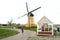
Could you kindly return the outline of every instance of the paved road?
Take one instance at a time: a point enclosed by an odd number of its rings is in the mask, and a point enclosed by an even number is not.
[[[6,38],[0,40],[25,40],[29,37],[36,36],[36,32],[31,31],[27,30],[24,30],[24,34],[23,32],[22,34],[20,29],[16,29],[14,30],[21,32],[19,34]]]

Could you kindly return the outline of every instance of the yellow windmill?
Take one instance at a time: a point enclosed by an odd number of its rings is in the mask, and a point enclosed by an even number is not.
[[[25,27],[32,27],[36,26],[34,22],[34,18],[33,17],[35,16],[31,13],[33,12],[42,7],[39,7],[31,11],[28,10],[28,6],[26,1],[26,5],[27,11],[28,13],[25,14],[18,18],[24,17],[26,14],[28,17],[28,21],[25,25]]]

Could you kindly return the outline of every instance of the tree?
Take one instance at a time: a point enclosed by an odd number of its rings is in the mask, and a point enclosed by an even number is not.
[[[9,22],[8,20],[8,25],[11,26],[12,26],[13,19],[12,18]]]

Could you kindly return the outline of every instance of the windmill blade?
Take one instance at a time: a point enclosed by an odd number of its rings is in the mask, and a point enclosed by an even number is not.
[[[28,14],[25,14],[19,17],[17,18],[20,18],[26,16]]]
[[[33,12],[39,9],[40,8],[42,7],[39,7],[29,12]]]
[[[27,12],[29,12],[28,7],[27,1],[26,4]]]

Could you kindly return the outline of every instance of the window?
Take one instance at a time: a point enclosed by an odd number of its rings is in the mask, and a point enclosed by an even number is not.
[[[48,24],[46,23],[44,23],[42,27],[42,31],[48,31]]]
[[[48,25],[47,23],[44,23],[41,28],[42,28],[42,31],[49,31],[47,32],[52,31],[52,25]]]
[[[52,25],[48,25],[48,31],[52,31]]]

